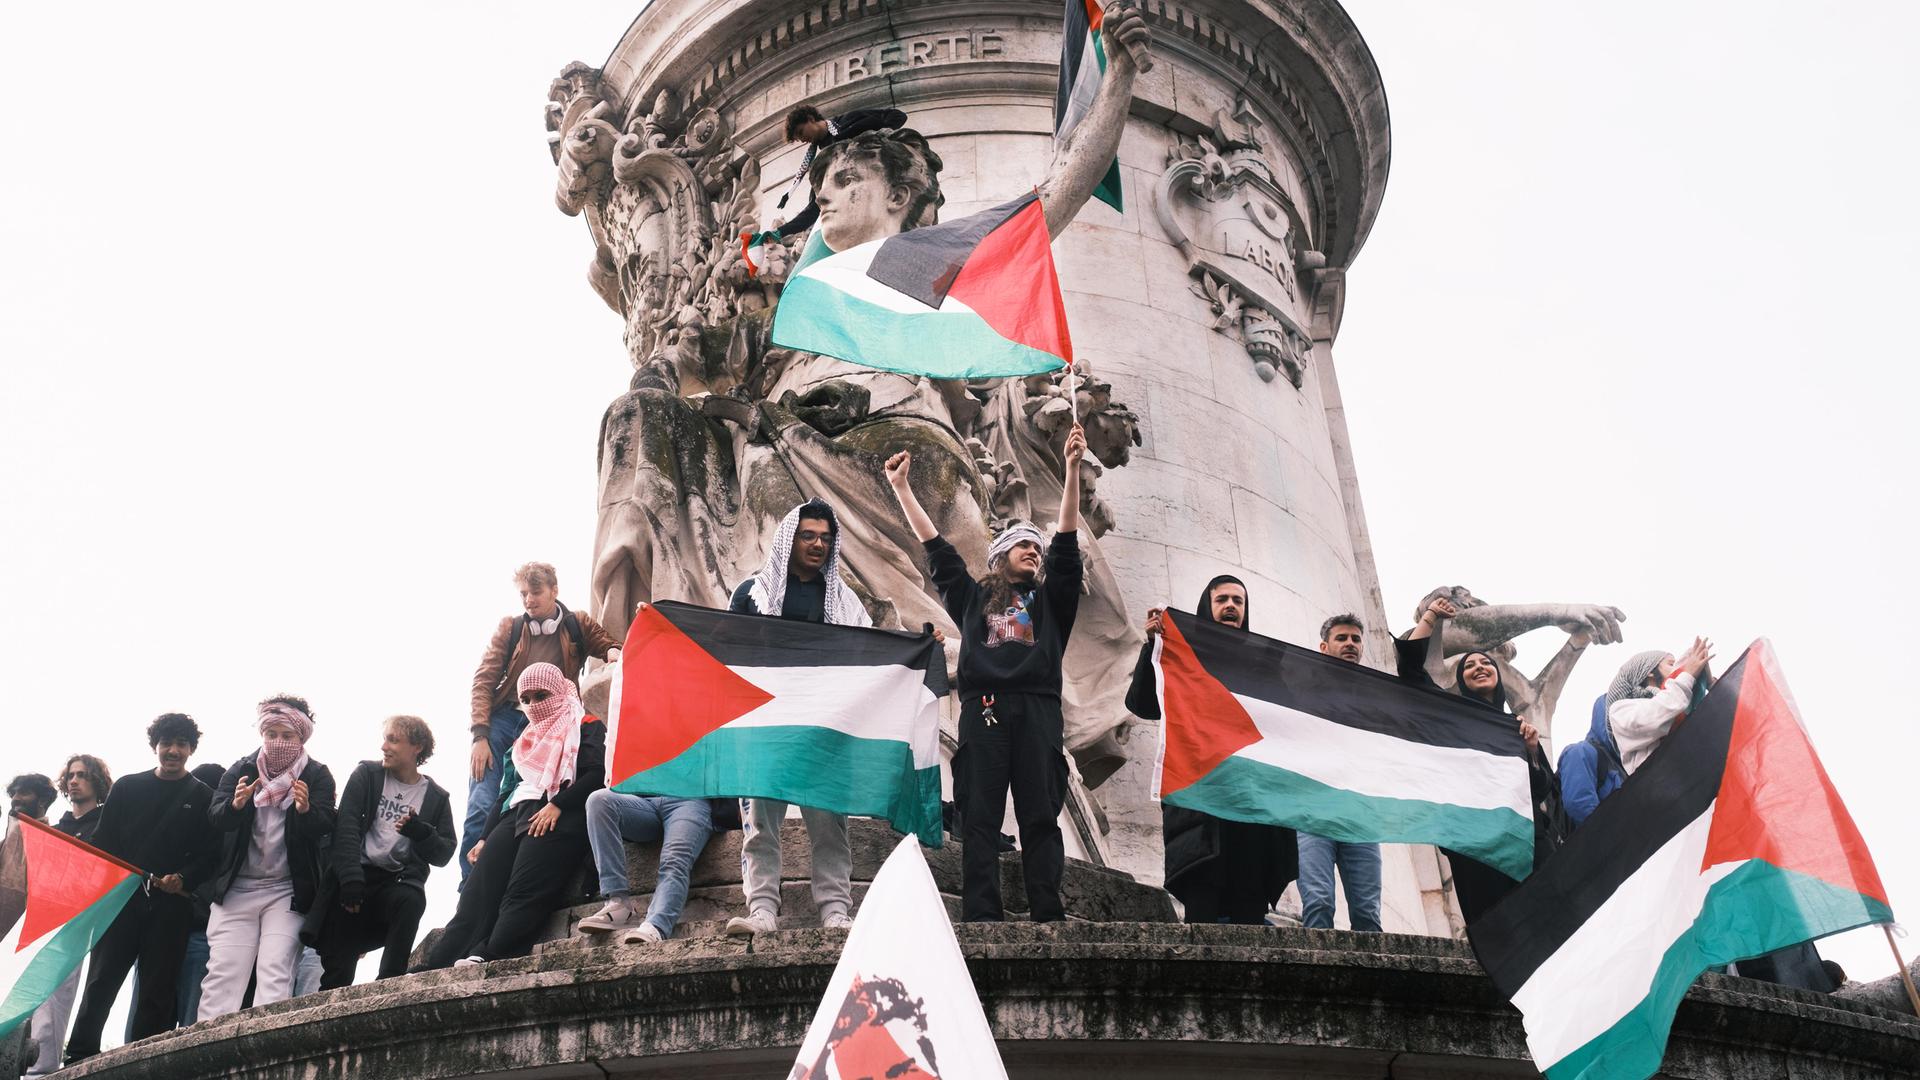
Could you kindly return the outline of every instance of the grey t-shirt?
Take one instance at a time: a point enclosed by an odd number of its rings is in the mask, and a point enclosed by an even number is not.
[[[410,841],[399,834],[398,824],[410,810],[417,815],[421,809],[428,781],[424,776],[414,784],[401,784],[389,773],[384,776],[383,789],[372,821],[367,823],[363,838],[363,860],[365,864],[385,870],[400,870],[410,850]]]

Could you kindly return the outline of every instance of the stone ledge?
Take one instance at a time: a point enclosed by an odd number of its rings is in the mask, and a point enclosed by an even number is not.
[[[1499,998],[1464,946],[1440,939],[1323,931],[1130,923],[964,924],[956,932],[1011,1071],[1021,1077],[1094,1077],[1125,1064],[1128,1076],[1255,1075],[1375,1077],[1530,1075],[1517,1015]],[[842,932],[812,929],[775,932],[748,939],[707,938],[581,950],[399,978],[249,1010],[103,1054],[63,1074],[70,1078],[293,1077],[700,1076],[705,1080],[783,1074],[838,957]],[[1676,1024],[1665,1073],[1685,1077],[1875,1077],[1911,1075],[1920,1059],[1920,1024],[1873,1007],[1744,980],[1708,976],[1686,998]]]

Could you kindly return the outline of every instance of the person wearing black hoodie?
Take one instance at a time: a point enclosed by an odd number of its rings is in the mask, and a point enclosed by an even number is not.
[[[905,127],[908,115],[897,109],[856,110],[829,119],[811,104],[793,108],[786,117],[785,130],[787,142],[805,142],[807,146],[798,170],[776,204],[781,209],[785,208],[793,191],[806,179],[815,157],[824,148],[866,132]],[[817,221],[819,210],[809,194],[808,204],[791,219],[772,231],[783,240],[805,231]]]
[[[957,686],[962,702],[952,774],[963,839],[963,920],[998,921],[1004,919],[999,876],[999,840],[1009,789],[1013,797],[1031,920],[1038,922],[1065,919],[1059,886],[1064,868],[1064,845],[1059,823],[1068,778],[1061,699],[1063,655],[1076,618],[1084,572],[1077,535],[1080,518],[1080,464],[1086,448],[1085,432],[1075,423],[1064,444],[1065,473],[1058,526],[1042,560],[1042,534],[1028,522],[1013,522],[988,545],[987,577],[975,580],[956,548],[940,536],[909,485],[910,454],[899,451],[885,462],[885,475],[912,530],[924,546],[932,579],[961,636]]]
[[[351,985],[361,954],[376,948],[383,949],[377,979],[404,974],[426,902],[424,887],[432,867],[448,865],[458,844],[447,791],[418,768],[432,753],[435,741],[426,721],[414,716],[392,716],[384,725],[381,759],[360,762],[350,775],[342,795],[319,896],[307,916],[300,938],[319,953],[324,968],[319,988],[325,990]]]
[[[1182,902],[1187,923],[1265,924],[1267,913],[1297,874],[1297,841],[1294,829],[1233,821],[1162,802],[1165,888]],[[1200,618],[1246,630],[1250,629],[1250,601],[1243,581],[1231,575],[1218,575],[1205,585],[1195,612]],[[1162,610],[1150,609],[1145,628],[1149,639],[1143,644],[1125,701],[1129,712],[1148,720],[1162,719],[1153,660],[1154,637],[1161,632]]]

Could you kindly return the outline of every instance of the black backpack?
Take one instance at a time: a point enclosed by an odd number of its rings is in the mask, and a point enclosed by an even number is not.
[[[502,673],[495,690],[505,686],[508,672],[511,668],[513,656],[524,631],[530,622],[531,616],[523,614],[514,620],[505,649]],[[576,647],[576,656],[584,659],[586,655],[583,632],[577,616],[560,603],[561,623]],[[577,676],[576,671],[569,676]]]

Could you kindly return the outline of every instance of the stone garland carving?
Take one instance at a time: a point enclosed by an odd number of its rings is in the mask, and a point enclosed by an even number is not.
[[[624,631],[639,600],[670,599],[721,605],[731,585],[759,567],[778,516],[802,497],[818,495],[834,501],[846,529],[846,576],[881,625],[946,624],[946,616],[926,588],[911,537],[877,471],[886,451],[912,448],[917,486],[941,530],[976,565],[983,565],[988,532],[1016,516],[1047,523],[1058,514],[1063,446],[1076,405],[1092,451],[1083,465],[1082,511],[1094,539],[1112,528],[1115,516],[1097,493],[1101,470],[1125,465],[1138,438],[1137,420],[1084,360],[1068,373],[967,383],[906,378],[771,346],[771,314],[801,241],[767,245],[752,277],[742,260],[739,235],[758,228],[759,163],[732,147],[724,119],[710,108],[689,112],[670,88],[621,117],[594,69],[576,63],[553,82],[546,114],[561,211],[586,218],[596,247],[587,274],[596,293],[625,320],[624,340],[634,369],[629,392],[609,406],[601,431],[599,520],[592,584],[593,610],[616,636]],[[1082,605],[1068,682],[1098,689],[1068,696],[1068,748],[1104,747],[1126,715],[1119,703],[1137,641],[1117,583],[1095,548],[1089,554],[1088,595]],[[1088,770],[1102,778],[1118,763]]]
[[[1192,292],[1209,305],[1215,330],[1242,344],[1264,382],[1283,370],[1292,386],[1301,386],[1313,340],[1293,315],[1300,301],[1299,272],[1325,264],[1317,252],[1303,251],[1298,238],[1305,233],[1304,223],[1262,153],[1251,111],[1243,100],[1234,113],[1216,116],[1212,135],[1172,145],[1157,194],[1156,215],[1167,235],[1188,261]]]

